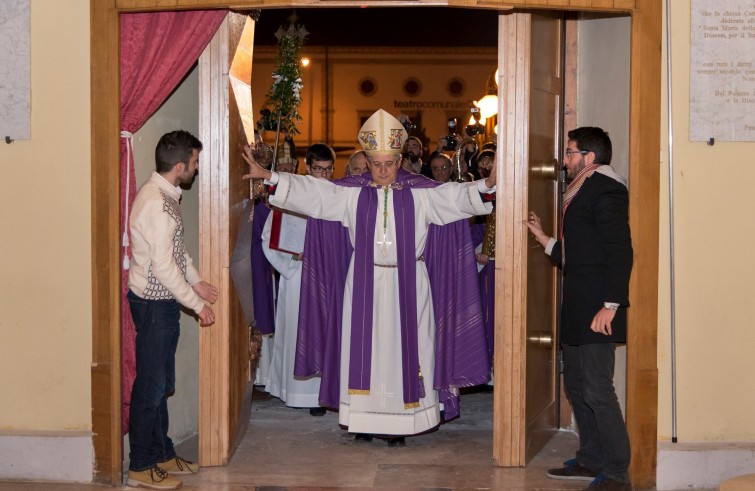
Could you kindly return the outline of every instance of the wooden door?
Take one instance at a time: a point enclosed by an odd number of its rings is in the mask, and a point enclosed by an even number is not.
[[[530,88],[530,101],[528,209],[536,212],[543,220],[545,230],[550,230],[552,236],[557,236],[558,212],[558,193],[557,172],[560,153],[562,76],[561,49],[563,23],[560,13],[531,15]],[[535,240],[528,238],[526,350],[527,384],[526,411],[527,435],[526,459],[534,455],[551,436],[556,425],[557,376],[556,361],[557,346],[556,335],[558,271]]]
[[[248,183],[241,178],[246,167],[241,157],[241,147],[249,140],[245,129],[250,119],[251,101],[245,101],[242,93],[237,97],[233,90],[238,78],[251,78],[251,50],[254,22],[245,15],[229,13],[199,60],[199,115],[200,139],[206,144],[201,158],[209,163],[200,180],[200,275],[219,288],[219,299],[213,307],[216,314],[215,325],[200,330],[199,403],[199,462],[201,466],[225,465],[246,429],[251,408],[250,331],[230,274],[231,260],[249,189]],[[235,66],[235,58],[240,42],[248,60],[241,67]]]
[[[495,359],[496,381],[512,381],[509,387],[498,385],[495,398],[496,410],[495,414],[494,457],[500,466],[522,466],[543,447],[556,429],[556,357],[557,273],[542,249],[528,234],[522,222],[530,209],[542,218],[545,229],[556,235],[558,199],[556,170],[560,147],[562,71],[561,51],[563,22],[560,13],[541,13],[509,13],[501,15],[499,27],[499,97],[501,101],[498,144],[502,183],[499,189],[497,217],[504,226],[498,228],[496,257],[502,258],[497,275],[497,291],[503,292],[496,302],[497,336]]]

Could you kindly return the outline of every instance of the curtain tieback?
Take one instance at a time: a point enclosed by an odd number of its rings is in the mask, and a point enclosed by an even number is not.
[[[123,251],[123,259],[122,266],[123,270],[128,270],[130,266],[129,253],[128,254],[129,240],[128,230],[129,210],[130,181],[131,157],[133,150],[133,134],[123,129],[120,133],[120,137],[126,139],[126,152],[127,156],[126,167],[126,184],[124,200],[125,200],[125,211],[123,223],[122,243]]]

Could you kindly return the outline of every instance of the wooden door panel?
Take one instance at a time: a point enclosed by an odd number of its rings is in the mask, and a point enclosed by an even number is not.
[[[531,45],[530,59],[531,83],[529,89],[530,105],[529,122],[529,164],[528,209],[535,211],[543,220],[546,228],[555,237],[558,208],[558,191],[556,182],[560,120],[561,88],[561,37],[562,22],[559,14],[531,14]],[[539,245],[529,238],[527,263],[526,382],[526,459],[533,457],[548,440],[556,427],[556,355],[557,281],[556,270]]]
[[[229,13],[199,60],[200,98],[200,136],[205,145],[202,157],[208,164],[200,182],[200,252],[202,277],[218,287],[220,297],[213,307],[216,314],[215,325],[200,330],[199,403],[199,461],[202,466],[223,465],[227,464],[236,443],[249,421],[251,382],[249,358],[249,330],[230,276],[230,262],[241,216],[239,203],[243,202],[248,192],[248,184],[241,179],[246,167],[240,155],[241,145],[247,142],[240,112],[229,79],[230,65],[248,18],[243,14]]]
[[[541,248],[529,236],[521,222],[531,209],[541,216],[546,227],[555,236],[557,193],[554,168],[559,150],[561,87],[561,19],[558,13],[513,13],[501,14],[499,41],[499,70],[503,72],[500,95],[502,102],[498,151],[502,166],[497,216],[503,225],[497,238],[499,265],[496,287],[500,294],[496,304],[497,332],[495,367],[497,381],[512,381],[503,391],[496,391],[496,412],[494,444],[494,457],[501,466],[525,466],[556,430],[555,346],[557,275],[553,266]]]

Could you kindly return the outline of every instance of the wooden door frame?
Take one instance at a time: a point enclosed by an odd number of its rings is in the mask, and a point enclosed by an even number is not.
[[[656,478],[658,377],[657,366],[658,276],[661,104],[662,0],[513,0],[498,2],[486,0],[439,0],[421,4],[429,6],[480,7],[498,10],[517,8],[612,12],[631,15],[630,148],[630,219],[635,251],[635,265],[631,280],[627,361],[627,425],[632,443],[632,476],[637,488],[653,487]],[[90,0],[91,120],[92,345],[92,424],[95,467],[94,481],[119,485],[121,480],[122,458],[120,372],[120,305],[119,128],[119,14],[125,12],[214,8],[247,8],[305,6],[310,7],[385,6],[382,0],[360,2],[324,1],[314,4],[308,0]],[[508,390],[496,390],[496,409],[494,419],[494,451],[498,465],[521,465],[518,459],[504,457],[521,433],[518,416],[523,406],[522,364],[501,365],[504,356],[495,357],[498,385]],[[498,264],[499,270],[511,272],[511,281],[522,282],[522,270],[512,265]],[[512,243],[526,238],[523,228],[509,230],[499,227]],[[417,1],[390,1],[390,6],[417,6]],[[497,336],[504,334],[506,327],[499,321],[496,326]],[[503,221],[505,217],[499,207],[499,218]],[[521,336],[522,330],[508,332]],[[512,323],[507,329],[522,327]],[[218,421],[219,427],[228,421]]]

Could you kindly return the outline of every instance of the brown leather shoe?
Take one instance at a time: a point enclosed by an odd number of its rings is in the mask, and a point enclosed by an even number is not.
[[[165,462],[159,463],[157,465],[171,474],[176,475],[196,474],[199,470],[198,464],[189,461],[179,456],[175,456],[175,457]]]
[[[143,487],[151,489],[166,490],[170,490],[179,489],[182,485],[182,481],[175,477],[169,475],[168,472],[156,465],[151,468],[140,471],[128,470],[127,485],[133,487]]]

